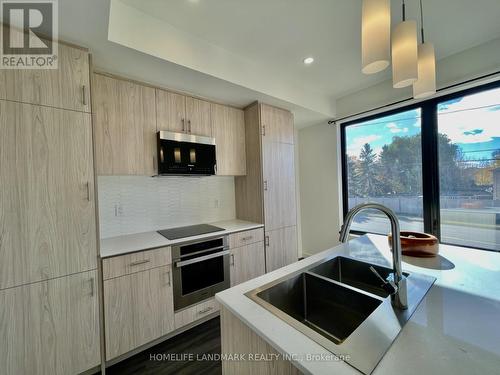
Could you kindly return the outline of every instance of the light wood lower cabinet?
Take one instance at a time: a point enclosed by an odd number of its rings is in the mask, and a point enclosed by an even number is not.
[[[104,281],[104,299],[106,350],[106,359],[109,360],[121,355],[150,342],[174,330],[174,320],[171,266],[168,265],[115,278]]]
[[[197,321],[218,311],[219,311],[219,305],[213,296],[212,297],[202,302],[179,311],[175,312],[175,329],[178,329]]]
[[[4,290],[0,292],[0,373],[5,374],[45,374],[58,375],[77,374],[99,365],[100,357],[99,316],[97,289],[97,271],[90,271],[69,276]]]
[[[0,285],[2,289],[90,270],[97,268],[96,232],[91,114],[0,100]]]
[[[252,244],[231,249],[230,270],[231,286],[234,286],[262,275],[265,274],[265,259],[264,242],[258,242]]]
[[[292,226],[293,227],[287,227],[265,232],[266,252],[266,271],[269,272],[285,266],[295,262],[298,260],[297,238],[296,227]]]
[[[221,352],[224,357],[230,357],[235,359],[222,359],[222,375],[252,375],[256,374],[261,375],[300,375],[301,373],[291,362],[284,359],[280,355],[275,349],[227,309],[222,306],[220,319],[221,331]],[[272,360],[261,360],[266,357],[274,358]],[[244,359],[238,361],[238,355]]]

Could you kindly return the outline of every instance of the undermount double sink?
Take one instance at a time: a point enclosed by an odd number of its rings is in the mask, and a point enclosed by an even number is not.
[[[306,268],[246,293],[250,298],[363,373],[370,374],[383,356],[434,282],[435,278],[415,273],[403,273],[408,290],[408,309],[400,310],[392,306],[389,293],[383,288],[380,279],[369,267],[373,267],[384,280],[392,274],[392,269],[342,256],[325,259]]]

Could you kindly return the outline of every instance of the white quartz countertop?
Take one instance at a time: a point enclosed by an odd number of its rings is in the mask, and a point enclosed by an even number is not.
[[[500,253],[489,252],[440,244],[439,257],[421,259],[403,256],[403,270],[434,276],[437,280],[395,340],[372,374],[376,375],[435,374],[500,374]],[[217,300],[245,323],[279,352],[293,359],[294,365],[306,374],[360,374],[345,362],[331,360],[331,353],[244,295],[249,291],[308,266],[332,254],[344,255],[391,267],[392,259],[386,236],[366,235],[353,240],[217,294]]]
[[[172,240],[169,240],[155,231],[133,234],[101,239],[100,244],[100,252],[101,258],[116,256],[128,253],[156,248],[169,246],[189,241],[195,241],[201,239],[224,235],[263,227],[263,224],[256,223],[240,220],[231,220],[218,222],[209,224],[225,229],[222,231]]]

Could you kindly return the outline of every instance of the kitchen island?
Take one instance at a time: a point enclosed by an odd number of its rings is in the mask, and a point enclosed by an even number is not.
[[[500,327],[497,322],[500,315],[500,254],[496,253],[440,244],[439,256],[434,258],[403,257],[403,270],[410,273],[414,272],[435,277],[436,281],[374,370],[374,374],[498,374],[500,366]],[[392,258],[386,236],[366,235],[232,288],[216,295],[221,307],[223,369],[226,374],[240,373],[279,374],[297,373],[312,374],[356,374],[361,373],[348,364],[349,358],[342,358],[342,352],[335,355],[245,295],[254,289],[297,272],[332,255],[340,255],[391,268]]]

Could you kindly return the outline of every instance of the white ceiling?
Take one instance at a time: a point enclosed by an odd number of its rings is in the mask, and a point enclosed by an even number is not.
[[[139,0],[121,0],[125,3],[209,42],[237,54],[279,70],[290,79],[300,81],[300,84],[335,98],[375,83],[388,77],[390,69],[379,75],[367,76],[362,74],[360,64],[361,0]],[[437,58],[440,59],[493,39],[500,37],[500,0],[423,0],[424,5],[427,39],[435,43]],[[418,0],[407,0],[407,18],[419,18]],[[401,19],[401,1],[392,1],[393,25]],[[315,64],[306,67],[301,61],[307,56],[314,56]]]
[[[360,70],[360,22],[361,0],[84,0],[59,0],[60,8],[59,27],[61,39],[89,47],[92,51],[95,65],[100,69],[163,86],[196,94],[211,99],[242,107],[255,100],[261,100],[292,109],[299,127],[314,124],[334,116],[336,99],[390,78],[390,70],[371,76],[364,76]],[[424,0],[427,39],[435,43],[439,59],[500,37],[500,0]],[[211,48],[211,52],[225,51],[230,58],[224,59],[225,65],[216,72],[198,58],[198,64],[186,64],[179,58],[169,58],[169,54],[152,52],[163,48],[161,40],[153,46],[141,39],[127,43],[111,43],[112,27],[108,27],[110,16],[110,2],[123,4],[136,11],[135,18],[154,19],[167,30],[177,30],[180,35],[195,38],[200,51],[194,51],[179,38],[176,48],[186,57],[195,57],[197,52]],[[418,0],[407,0],[408,17],[415,18],[418,14]],[[254,73],[233,64],[237,61],[256,64]],[[397,21],[400,14],[399,1],[393,1],[393,21]],[[130,34],[148,36],[147,26],[138,30],[131,27]],[[317,59],[312,66],[304,66],[302,59],[310,55]],[[261,82],[254,84],[252,73],[261,76]],[[113,35],[125,35],[124,29],[115,29]],[[176,32],[169,39],[175,44]]]

